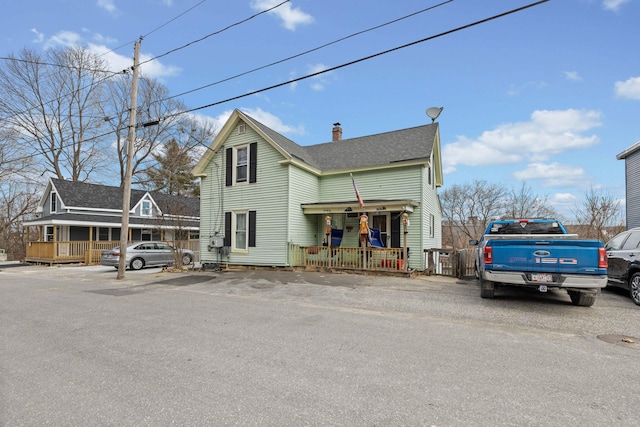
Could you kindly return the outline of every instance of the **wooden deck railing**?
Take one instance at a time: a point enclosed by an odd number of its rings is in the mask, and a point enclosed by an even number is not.
[[[102,250],[103,251],[120,245],[120,241],[66,241],[62,242],[30,242],[27,244],[25,262],[46,263],[52,264],[61,263],[83,263],[92,264],[99,263]],[[191,240],[192,241],[169,242],[178,247],[190,249],[197,253],[199,249],[199,240]]]
[[[373,271],[406,271],[402,248],[369,248],[347,247],[334,247],[318,246],[304,247],[292,244],[290,245],[291,265],[294,267],[317,268],[354,269]]]

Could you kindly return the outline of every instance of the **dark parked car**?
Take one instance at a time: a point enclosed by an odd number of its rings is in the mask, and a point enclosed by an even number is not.
[[[148,241],[128,244],[126,252],[126,265],[134,270],[139,270],[147,266],[171,266],[175,264],[176,256],[181,256],[183,265],[188,265],[192,263],[194,259],[194,253],[187,249],[176,249],[164,242],[158,242]],[[118,246],[110,250],[103,251],[101,258],[101,265],[119,267],[120,250]]]
[[[628,230],[617,235],[606,243],[605,247],[608,258],[608,266],[607,273],[609,286],[615,286],[628,290],[635,304],[640,305],[640,227]]]

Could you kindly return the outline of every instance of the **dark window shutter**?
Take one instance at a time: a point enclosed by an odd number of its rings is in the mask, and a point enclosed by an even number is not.
[[[226,151],[226,186],[230,186],[232,185],[233,173],[232,174],[233,168],[233,152],[232,148],[227,148]]]
[[[397,213],[396,217],[392,216],[391,221],[391,248],[400,248],[401,246],[400,240],[401,228],[401,215]]]
[[[231,212],[225,212],[225,223],[224,246],[230,247],[231,245],[231,237],[232,233],[231,224]]]
[[[253,183],[257,182],[257,143],[250,143],[249,150],[250,166],[249,175],[249,183]]]
[[[251,247],[256,247],[256,211],[249,211],[249,239],[248,246]]]

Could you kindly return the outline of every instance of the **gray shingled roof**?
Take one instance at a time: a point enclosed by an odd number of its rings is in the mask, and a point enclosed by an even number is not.
[[[429,159],[432,153],[439,124],[434,123],[416,127],[361,137],[307,146],[301,146],[273,130],[251,117],[243,113],[252,123],[268,136],[286,152],[310,165],[323,171],[353,169],[386,165],[391,163],[422,159]]]
[[[53,178],[51,180],[60,197],[66,206],[99,209],[122,210],[123,189],[118,187],[87,183],[70,181]],[[200,204],[199,199],[195,197],[173,196],[161,193],[149,193],[163,213],[187,216],[199,217]],[[143,190],[132,189],[130,207],[133,208],[147,192]]]

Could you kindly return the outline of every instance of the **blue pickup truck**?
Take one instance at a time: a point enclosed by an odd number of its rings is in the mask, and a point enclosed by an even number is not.
[[[573,304],[580,306],[591,306],[600,292],[607,284],[607,256],[603,243],[599,240],[589,240],[579,239],[577,235],[568,233],[560,221],[545,219],[522,219],[518,220],[501,220],[491,222],[480,240],[471,240],[470,245],[477,245],[476,274],[479,281],[481,298],[494,298],[496,286],[522,286],[534,288],[545,293],[550,289],[559,288],[566,289]]]

